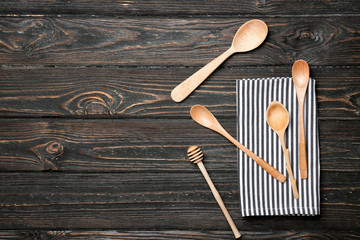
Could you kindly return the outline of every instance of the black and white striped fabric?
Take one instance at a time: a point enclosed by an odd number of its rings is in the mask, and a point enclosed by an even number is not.
[[[249,79],[237,80],[237,133],[239,142],[280,171],[287,179],[285,183],[281,183],[273,178],[250,158],[239,149],[238,154],[239,179],[242,216],[279,215],[320,215],[320,165],[315,86],[315,80],[310,78],[304,106],[304,119],[308,166],[308,179],[301,181],[298,162],[298,105],[296,93],[292,78],[269,78],[267,79]],[[294,199],[289,178],[286,169],[286,163],[279,139],[275,132],[268,125],[266,119],[266,111],[269,104],[275,100],[281,102],[288,110],[290,117],[289,125],[286,134],[286,145],[289,150],[291,164],[298,188],[300,196],[298,200]]]

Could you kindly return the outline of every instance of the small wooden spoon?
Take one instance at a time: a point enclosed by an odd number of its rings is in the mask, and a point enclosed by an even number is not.
[[[292,168],[291,168],[289,152],[285,145],[285,130],[287,129],[289,122],[289,114],[287,110],[280,102],[274,101],[269,104],[267,111],[266,118],[266,119],[270,127],[276,132],[280,139],[281,144],[283,149],[286,161],[286,165],[287,171],[289,175],[292,186],[293,194],[294,198],[297,199],[299,198],[298,190],[296,184],[296,180],[293,175]]]
[[[268,163],[259,157],[240,143],[229,134],[220,124],[214,116],[208,109],[203,106],[199,105],[195,105],[190,109],[190,114],[193,120],[199,124],[216,132],[222,135],[230,141],[245,153],[272,176],[280,182],[284,182],[286,179],[286,177]]]
[[[268,31],[267,25],[261,20],[254,19],[247,22],[242,25],[238,30],[233,39],[232,45],[229,49],[213,60],[191,76],[185,80],[172,90],[171,95],[172,99],[176,102],[181,102],[189,95],[223,62],[229,57],[233,54],[239,52],[247,52],[252,50],[256,48],[263,43],[267,35]]]
[[[202,161],[203,159],[203,153],[201,149],[197,146],[190,146],[188,149],[187,153],[188,153],[189,160],[195,164],[197,164],[202,173],[210,188],[213,194],[213,195],[221,209],[227,220],[231,228],[236,239],[240,238],[241,236],[229,213],[226,208],[220,195],[214,185]]]
[[[300,174],[302,179],[307,179],[307,164],[306,145],[305,141],[304,120],[304,107],[305,95],[308,87],[309,77],[309,67],[307,63],[303,60],[299,60],[294,63],[292,70],[292,76],[293,80],[296,90],[299,108],[299,164]]]

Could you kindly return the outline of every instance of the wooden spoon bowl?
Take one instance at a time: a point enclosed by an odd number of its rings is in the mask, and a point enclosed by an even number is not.
[[[262,21],[257,19],[255,19],[247,22],[240,27],[236,33],[233,39],[232,45],[231,47],[235,50],[233,51],[238,53],[242,52],[247,52],[252,50],[256,48],[261,45],[266,38],[268,31],[267,25]]]
[[[289,114],[287,110],[280,102],[274,101],[269,104],[266,115],[266,119],[268,123],[268,124],[273,130],[277,132],[280,131],[285,131],[288,126],[289,122]]]

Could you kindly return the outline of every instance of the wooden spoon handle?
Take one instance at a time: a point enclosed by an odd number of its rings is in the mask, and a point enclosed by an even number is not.
[[[294,198],[297,199],[299,198],[299,195],[297,187],[296,180],[294,177],[291,166],[290,162],[290,158],[288,149],[285,149],[284,153],[286,161],[286,166],[289,177],[291,182],[293,194]]]
[[[306,150],[306,144],[303,142],[299,142],[299,163],[300,175],[302,179],[307,179],[308,175],[307,159]]]
[[[211,190],[213,194],[213,195],[221,209],[231,228],[236,239],[241,237],[241,235],[238,230],[229,213],[227,210],[226,206],[225,206],[221,197],[214,185],[209,175],[208,174],[206,169],[202,161],[198,162],[200,163],[197,163],[198,166],[201,171]]]
[[[306,179],[307,177],[307,157],[305,139],[304,120],[304,112],[303,101],[302,103],[299,99],[299,166],[301,179]]]
[[[276,169],[274,167],[258,156],[250,150],[240,143],[224,130],[224,132],[220,134],[222,134],[235,145],[245,153],[251,158],[260,166],[266,171],[273,177],[279,181],[281,182],[285,182],[286,178],[283,174],[282,174]]]
[[[248,149],[249,153],[243,151],[249,156],[259,165],[273,177],[279,181],[281,182],[285,182],[286,181],[286,177],[282,174],[280,172],[267,162],[261,158],[259,157],[249,150]]]
[[[212,72],[230,56],[235,52],[231,46],[229,49],[213,60],[206,65],[188,78],[181,83],[172,90],[171,95],[172,99],[176,102],[181,102],[195,90]]]

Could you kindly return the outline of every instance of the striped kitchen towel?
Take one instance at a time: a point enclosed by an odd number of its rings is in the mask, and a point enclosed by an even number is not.
[[[304,106],[304,120],[307,150],[308,168],[308,179],[301,181],[298,162],[298,105],[296,93],[292,78],[281,77],[283,78],[249,79],[237,80],[237,134],[239,142],[280,171],[287,179],[285,183],[278,182],[239,149],[238,154],[239,180],[242,216],[283,215],[320,215],[320,164],[315,85],[315,80],[310,78]],[[299,200],[294,199],[289,178],[286,169],[286,163],[279,138],[276,134],[268,125],[266,119],[266,111],[269,104],[275,100],[281,102],[287,109],[290,115],[289,125],[285,133],[286,139],[286,145],[289,150],[290,160],[299,191]]]

